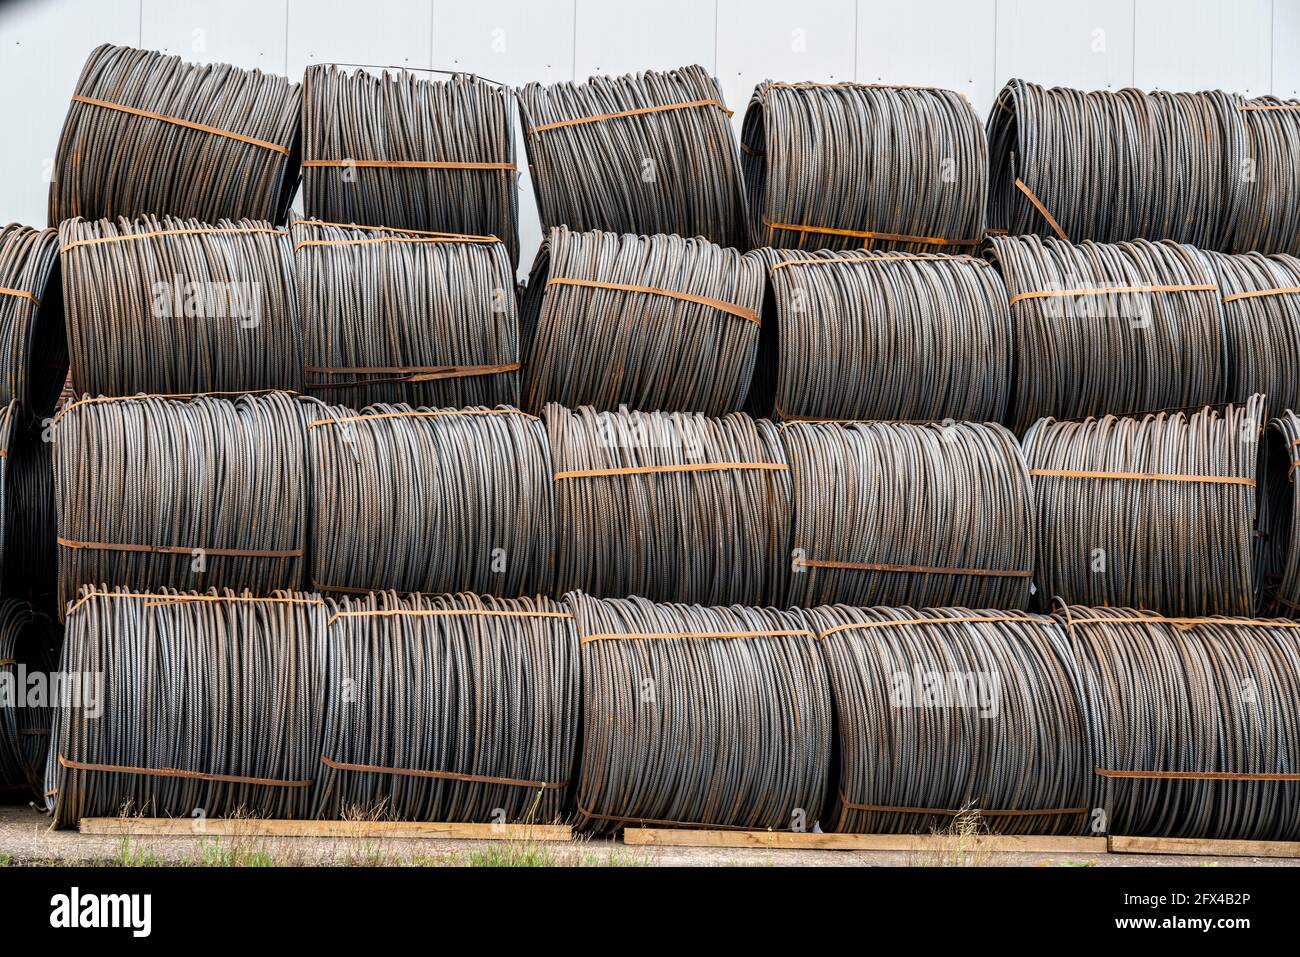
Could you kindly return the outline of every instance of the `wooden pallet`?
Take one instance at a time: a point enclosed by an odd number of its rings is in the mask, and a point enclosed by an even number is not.
[[[624,830],[623,843],[641,846],[667,846],[895,851],[950,851],[955,850],[1068,854],[1098,854],[1107,852],[1107,839],[1103,837],[1013,835],[978,835],[960,838],[943,835],[815,833],[802,832],[643,828],[628,827]]]
[[[1176,838],[1120,836],[1109,837],[1109,850],[1114,853],[1139,854],[1278,858],[1300,858],[1300,842],[1278,841],[1218,840]]]
[[[545,825],[421,822],[242,819],[118,818],[83,818],[79,823],[80,833],[91,835],[200,837],[211,836],[232,836],[346,838],[446,839],[467,840],[503,840],[565,842],[572,840],[572,829],[566,825]]]

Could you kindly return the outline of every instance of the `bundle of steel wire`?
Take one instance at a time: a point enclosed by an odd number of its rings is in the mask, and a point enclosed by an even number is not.
[[[838,799],[833,806],[828,829],[854,833],[926,833],[946,830],[967,814],[992,831],[1013,834],[1083,833],[1091,824],[1087,799],[1091,790],[1088,730],[1071,651],[1060,624],[1054,618],[1017,612],[832,606],[804,612],[817,637],[832,689],[838,738]]]
[[[1018,434],[1040,417],[1078,418],[1108,413],[1133,414],[1222,402],[1228,397],[1222,305],[1212,269],[1199,250],[1174,243],[1133,242],[1102,245],[1087,242],[1077,245],[1034,236],[993,238],[989,251],[1004,279],[1010,299],[1016,371],[1009,419]]]
[[[537,256],[522,305],[528,361],[525,382],[525,408],[537,413],[551,400],[572,407],[590,405],[605,411],[624,405],[636,409],[721,415],[741,409],[752,377],[759,338],[764,279],[761,259],[700,240],[671,235],[639,236],[596,231],[577,234],[563,227],[553,229]]]
[[[414,405],[455,406],[518,404],[520,359],[519,326],[513,271],[505,246],[492,237],[421,233],[296,220],[291,227],[298,298],[304,329],[304,378],[308,391],[327,399],[339,398],[355,407],[381,402],[407,402]]]
[[[146,396],[120,399],[84,399],[62,411],[55,424],[55,489],[58,517],[60,606],[73,599],[79,586],[108,582],[132,588],[233,588],[261,594],[302,587],[309,503],[305,419],[309,413],[299,401],[282,393],[227,400],[205,396],[187,400]]]
[[[1255,253],[1236,255],[1205,253],[1221,295],[1228,358],[1227,393],[1232,400],[1241,401],[1256,393],[1267,394],[1269,408],[1276,411],[1300,408],[1300,325],[1300,260],[1288,255],[1265,256]]]
[[[1255,395],[1244,403],[1194,412],[1159,413],[1138,418],[1108,417],[1077,422],[1039,421],[1023,439],[1024,454],[1034,478],[1038,533],[1037,593],[1046,601],[1135,607],[1172,615],[1251,614],[1254,607],[1253,547],[1255,542],[1257,454],[1266,415],[1265,397]]]
[[[53,485],[52,445],[40,424],[25,427],[5,412],[0,428],[0,483],[0,507],[4,513],[0,526],[0,591],[6,596],[27,601],[45,612],[57,611],[56,518]]]
[[[757,369],[746,407],[752,413],[790,420],[939,420],[947,417],[975,421],[1002,420],[1009,398],[1011,370],[1011,323],[1003,280],[987,261],[969,256],[851,251],[766,249],[749,254],[767,262],[771,296],[763,321]]]
[[[471,75],[455,74],[446,82],[422,79],[405,72],[376,76],[360,68],[352,72],[332,64],[308,65],[303,83],[303,146],[304,206],[308,216],[343,223],[375,223],[396,229],[494,235],[506,244],[512,271],[518,264],[518,207],[515,158],[514,95],[511,89]]]
[[[319,597],[285,592],[262,598],[214,590],[202,595],[171,592],[142,593],[100,587],[84,589],[68,613],[61,671],[79,682],[77,697],[60,703],[45,772],[47,807],[54,812],[54,827],[75,826],[81,817],[135,815],[155,817],[232,816],[302,819],[310,812],[312,787],[320,768],[322,719],[326,694],[326,604]]]
[[[91,52],[77,84],[58,145],[49,197],[49,221],[52,226],[74,217],[93,219],[164,214],[207,221],[246,218],[283,222],[298,185],[300,143],[300,85],[278,76],[223,64],[193,65],[160,53],[103,44]]]
[[[1085,697],[1095,763],[1091,806],[1100,809],[1110,834],[1223,839],[1300,840],[1297,794],[1300,783],[1300,622],[1221,618],[1163,618],[1128,609],[1075,607],[1058,616],[1067,626]]]
[[[603,601],[573,594],[566,600],[575,614],[581,648],[583,733],[577,804],[578,824],[601,834],[632,825],[813,831],[823,813],[832,747],[832,703],[825,670],[813,636],[798,613],[768,609],[657,605],[639,598]]]
[[[1265,435],[1259,506],[1259,541],[1256,554],[1256,581],[1260,594],[1259,609],[1262,614],[1278,614],[1300,619],[1300,520],[1300,486],[1295,482],[1300,460],[1300,415],[1287,409],[1271,421]]]
[[[743,123],[742,153],[752,235],[758,245],[803,249],[869,248],[915,252],[970,252],[983,240],[988,171],[987,145],[980,121],[964,96],[952,90],[845,83],[780,83],[767,81],[756,87]]]
[[[313,799],[314,817],[551,824],[566,810],[577,753],[579,725],[578,641],[572,614],[562,605],[543,598],[506,600],[469,595],[401,598],[387,593],[342,602],[332,612],[326,652],[329,661],[321,761]]]
[[[789,468],[774,424],[736,413],[718,419],[685,413],[599,412],[587,406],[573,411],[554,404],[546,406],[545,418],[554,473],[556,521],[555,594],[576,588],[599,597],[640,596],[651,600],[711,604],[779,605],[788,588],[791,516]]]
[[[144,216],[136,220],[66,221],[60,227],[64,300],[74,390],[79,394],[128,395],[140,392],[167,394],[301,389],[302,378],[302,337],[293,285],[293,261],[288,232],[257,220],[221,221],[211,226],[198,221]]]
[[[1241,187],[1244,194],[1232,247],[1237,252],[1283,253],[1300,256],[1300,212],[1294,198],[1300,191],[1300,100],[1283,100],[1269,96],[1238,103],[1236,109],[1246,129],[1248,156]]]
[[[719,83],[701,66],[690,66],[664,72],[651,71],[618,77],[594,76],[584,84],[565,82],[547,86],[533,81],[518,91],[526,147],[543,230],[564,224],[575,231],[602,230],[640,235],[671,234],[687,237],[699,236],[725,247],[748,248],[749,238],[737,145]]]
[[[36,230],[17,224],[0,227],[0,404],[19,400],[27,418],[41,419],[51,414],[67,374],[68,360],[64,328],[61,285],[59,279],[58,234],[56,229]]]
[[[872,423],[786,423],[778,433],[792,472],[793,558],[786,605],[805,607],[821,604],[944,606],[1026,608],[1029,602],[1035,554],[1033,494],[1024,459],[1013,434],[997,424],[954,423],[926,425],[876,422]]]
[[[51,673],[57,669],[59,653],[59,632],[54,622],[24,602],[7,599],[0,600],[0,792],[10,789],[29,789],[37,794],[42,793],[41,781],[54,711],[50,697]]]
[[[538,419],[512,408],[430,409],[377,405],[358,413],[344,407],[320,407],[308,424],[312,495],[312,587],[331,593],[383,591],[442,593],[472,591],[508,596],[549,592],[555,525],[550,456],[544,426]]]
[[[1228,251],[1243,198],[1241,178],[1248,152],[1246,129],[1237,111],[1241,98],[1218,91],[1196,93],[1144,92],[1134,89],[1088,92],[1066,88],[1048,88],[1014,78],[1001,90],[987,123],[990,162],[988,210],[990,228],[1013,234],[1054,235],[1066,241],[1120,242],[1140,238],[1186,242],[1204,248]]]

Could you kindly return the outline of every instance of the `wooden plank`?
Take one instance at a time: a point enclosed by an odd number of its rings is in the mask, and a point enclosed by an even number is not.
[[[1300,842],[1239,840],[1210,840],[1179,838],[1122,836],[1114,835],[1110,837],[1110,850],[1115,853],[1145,854],[1285,858],[1300,858]]]
[[[625,828],[624,844],[644,846],[753,847],[799,849],[912,851],[983,850],[999,852],[1054,853],[1105,853],[1107,849],[1106,837],[1090,837],[1017,835],[979,835],[960,838],[944,835],[813,833],[642,828]]]
[[[416,822],[244,819],[122,818],[83,818],[80,822],[80,833],[95,835],[166,836],[206,837],[211,836],[253,836],[276,837],[433,839],[559,841],[572,841],[572,829],[566,825],[500,825],[477,823]]]

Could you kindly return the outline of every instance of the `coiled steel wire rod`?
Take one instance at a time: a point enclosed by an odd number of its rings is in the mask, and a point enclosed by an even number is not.
[[[576,231],[601,230],[640,235],[665,234],[704,238],[725,247],[750,247],[737,143],[718,82],[701,66],[689,66],[665,72],[652,71],[619,77],[593,76],[586,83],[528,84],[518,91],[527,154],[544,233],[563,224]]]
[[[0,792],[9,789],[29,789],[38,795],[43,791],[41,780],[54,712],[50,692],[50,673],[57,668],[59,653],[59,630],[52,621],[26,603],[6,598],[0,601]]]
[[[307,390],[326,400],[341,400],[357,408],[376,402],[408,402],[415,405],[454,406],[518,404],[520,359],[519,324],[512,268],[504,245],[493,237],[422,233],[296,220],[292,226],[295,278],[304,331],[304,378]]]
[[[635,409],[720,415],[741,409],[751,379],[760,335],[760,313],[764,284],[761,260],[700,240],[667,235],[638,236],[596,231],[577,234],[560,226],[551,231],[534,264],[522,306],[528,360],[524,388],[526,409],[537,413],[551,400],[571,407],[590,405],[606,412],[624,405]]]
[[[1300,622],[1225,618],[1168,619],[1124,608],[1073,607],[1056,616],[1066,625],[1080,675],[1095,757],[1091,805],[1101,810],[1110,834],[1226,839],[1293,840],[1300,838],[1300,710]]]
[[[1231,249],[1237,252],[1283,253],[1300,256],[1300,211],[1293,199],[1300,191],[1300,101],[1267,96],[1238,103],[1236,108],[1247,132],[1249,156],[1242,180],[1243,201]]]
[[[768,81],[756,86],[744,119],[742,149],[751,230],[756,245],[805,249],[869,248],[913,252],[970,252],[983,240],[988,171],[987,145],[981,123],[965,97],[953,90],[846,83],[781,83]]]
[[[562,817],[571,792],[580,730],[578,643],[572,615],[564,605],[542,598],[506,600],[469,595],[399,598],[389,593],[333,604],[326,650],[328,662],[321,764],[313,794],[314,817],[331,818],[355,816],[434,821],[549,823]]]
[[[74,390],[79,394],[128,395],[136,393],[248,392],[269,389],[300,390],[302,382],[302,337],[293,285],[293,259],[287,231],[255,220],[221,221],[211,226],[196,220],[145,217],[135,220],[89,222],[71,219],[60,227],[64,297]]]
[[[1259,498],[1259,524],[1260,542],[1257,548],[1256,579],[1260,594],[1259,611],[1264,614],[1277,614],[1300,619],[1300,487],[1296,483],[1297,463],[1300,459],[1300,415],[1288,408],[1272,420],[1266,430],[1261,472],[1262,489]]]
[[[988,204],[990,228],[1016,235],[1035,233],[1071,241],[1121,242],[1139,238],[1185,242],[1202,248],[1228,251],[1245,195],[1241,179],[1248,153],[1247,129],[1239,114],[1240,97],[1217,91],[1196,93],[1144,92],[1133,89],[1087,92],[1066,88],[1048,88],[1014,78],[1001,90],[987,123],[990,160]]]
[[[0,404],[16,401],[21,403],[25,415],[31,419],[43,419],[52,413],[67,374],[68,360],[63,318],[62,293],[59,275],[58,234],[56,229],[36,230],[17,224],[0,227]]]
[[[756,372],[746,410],[787,420],[859,419],[864,420],[1002,420],[1009,399],[1011,371],[1011,322],[1003,280],[987,261],[969,256],[822,250],[814,252],[769,248],[749,253],[766,263],[770,296],[762,328]]]
[[[973,611],[968,609],[856,608],[840,605],[809,610],[803,614],[818,639],[833,694],[839,749],[837,795],[826,829],[854,833],[923,833],[948,829],[961,815],[975,815],[991,831],[1012,834],[1078,834],[1090,829],[1090,743],[1073,656],[1061,625],[1051,617],[1004,611]]]
[[[574,593],[565,600],[575,614],[581,649],[583,708],[582,755],[577,799],[578,825],[603,834],[634,824],[753,829],[812,830],[824,811],[832,738],[831,700],[825,669],[813,636],[797,613],[768,609],[657,605],[639,598],[603,601]]]
[[[1255,392],[1267,394],[1269,408],[1278,412],[1289,409],[1300,409],[1300,260],[1288,255],[1265,256],[1254,253],[1235,255],[1205,253],[1221,295],[1227,345],[1228,371],[1228,395],[1234,401],[1243,401]]]
[[[0,523],[0,590],[5,596],[29,602],[42,611],[54,613],[57,609],[56,519],[53,486],[52,446],[47,430],[36,424],[24,428],[13,409],[0,415],[0,447],[0,508],[5,511]]]
[[[308,65],[303,84],[303,148],[304,208],[309,216],[327,221],[380,224],[391,228],[498,236],[506,245],[512,275],[519,258],[513,90],[474,76],[457,73],[445,81],[425,79],[403,71],[376,76],[361,69],[350,71],[333,64]]]
[[[1038,570],[1034,580],[1043,600],[1143,608],[1169,615],[1252,614],[1255,599],[1254,562],[1257,454],[1266,415],[1265,397],[1256,395],[1243,404],[1130,418],[1107,417],[1079,422],[1038,421],[1022,440],[1038,511]]]
[[[73,599],[80,585],[108,582],[142,589],[224,587],[250,590],[259,594],[302,587],[310,499],[306,459],[308,408],[290,395],[272,394],[227,400],[206,396],[189,400],[146,396],[117,399],[83,399],[63,411],[55,424],[55,489],[58,517],[60,606]]]
[[[49,198],[49,225],[78,217],[93,219],[163,214],[206,221],[246,218],[283,222],[298,185],[300,144],[300,88],[286,78],[222,64],[193,65],[160,53],[105,44],[92,51],[81,73],[59,140]]]
[[[779,605],[788,588],[791,516],[789,469],[774,425],[736,413],[719,419],[681,413],[599,412],[587,406],[573,411],[551,403],[544,412],[554,474],[556,519],[555,594],[578,589],[600,597],[642,596],[652,600],[726,604]]]
[[[1212,268],[1197,249],[1172,243],[1073,244],[1027,236],[992,238],[990,253],[1005,281],[1011,311],[1016,371],[1009,419],[1018,434],[1040,417],[1078,418],[1106,413],[1133,414],[1223,402],[1227,396],[1223,308]]]
[[[946,606],[1025,608],[1029,602],[1035,555],[1034,498],[1024,458],[1013,434],[997,424],[958,423],[925,425],[878,423],[790,423],[780,427],[779,438],[791,470],[794,533],[789,591],[783,605],[806,607],[823,604]]]
[[[142,593],[102,588],[84,588],[69,612],[60,671],[80,682],[80,699],[59,709],[45,771],[47,809],[53,811],[55,827],[74,827],[81,817],[127,814],[182,817],[250,816],[300,819],[309,815],[313,782],[320,769],[322,719],[326,693],[326,603],[316,596],[282,592],[264,598],[215,589],[203,595],[170,592]]]

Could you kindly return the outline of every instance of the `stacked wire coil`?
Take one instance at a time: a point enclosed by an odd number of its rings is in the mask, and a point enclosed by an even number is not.
[[[52,413],[67,374],[68,360],[63,318],[62,291],[59,277],[58,232],[54,229],[32,229],[16,223],[0,228],[0,404],[18,400],[28,419],[43,419]]]
[[[43,791],[41,784],[50,730],[55,715],[52,676],[58,665],[59,631],[50,619],[22,601],[0,598],[0,793],[10,789],[26,790],[38,795]]]
[[[1233,252],[1282,253],[1300,257],[1300,216],[1294,198],[1300,190],[1300,101],[1267,96],[1238,103],[1236,108],[1246,130],[1248,147],[1247,163],[1242,170],[1242,205],[1233,242]]]

